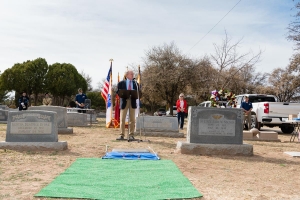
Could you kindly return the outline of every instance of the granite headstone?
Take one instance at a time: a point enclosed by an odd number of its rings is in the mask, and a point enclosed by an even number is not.
[[[88,113],[87,116],[87,120],[88,122],[92,121],[92,123],[97,123],[97,114],[95,113]],[[89,118],[92,117],[92,119]]]
[[[69,125],[71,127],[77,127],[88,126],[87,114],[81,113],[76,113],[71,112],[67,113],[68,126]]]
[[[214,144],[243,144],[243,130],[242,123],[243,117],[241,109],[225,108],[217,108],[195,107],[190,107],[191,109],[189,113],[188,127],[187,132],[187,141],[191,143]]]
[[[63,141],[59,142],[58,139],[57,116],[57,112],[45,111],[10,111],[8,114],[8,123],[6,133],[6,141],[0,141],[0,149],[23,150],[35,150],[63,150],[67,149],[67,142]]]
[[[253,146],[248,144],[243,144],[243,129],[242,125],[243,117],[242,109],[236,108],[217,108],[203,107],[189,106],[189,112],[187,130],[187,142],[178,141],[177,146],[177,150],[185,154],[215,155],[253,155]]]
[[[68,133],[73,133],[73,129],[72,128],[68,128],[67,117],[67,110],[65,107],[55,106],[32,106],[27,109],[29,110],[37,110],[52,111],[57,113],[57,122],[58,132],[59,134]]]
[[[0,108],[0,123],[7,123],[8,117],[8,112],[10,111],[6,110],[1,110]]]
[[[26,111],[22,112],[16,111],[12,111],[8,113],[8,121],[6,135],[6,142],[58,142],[57,116],[56,112],[44,111]]]
[[[6,105],[0,105],[0,110],[9,110],[9,107]]]
[[[175,137],[184,137],[184,133],[179,133],[178,121],[177,118],[170,117],[152,116],[140,116],[136,118],[136,131],[137,133],[141,131],[143,135],[152,136]]]

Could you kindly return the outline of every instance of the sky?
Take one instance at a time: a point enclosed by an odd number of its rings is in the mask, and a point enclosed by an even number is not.
[[[40,57],[45,59],[49,65],[57,62],[62,63],[71,63],[77,68],[78,72],[88,74],[92,79],[92,87],[97,88],[99,82],[103,82],[107,75],[110,65],[109,59],[113,58],[113,84],[117,84],[117,74],[123,75],[127,67],[140,65],[142,71],[144,63],[145,52],[151,48],[174,42],[182,53],[194,58],[200,58],[214,54],[214,44],[221,44],[225,36],[225,30],[233,42],[242,39],[237,52],[242,53],[263,51],[261,60],[256,67],[256,72],[271,72],[274,68],[287,66],[291,57],[294,53],[294,43],[286,39],[288,24],[294,20],[295,11],[294,6],[295,2],[291,0],[210,0],[50,0],[0,0],[0,67],[1,73],[16,63],[21,63],[27,60],[33,60]],[[217,24],[225,15],[227,16],[218,24]],[[227,15],[226,14],[234,7],[232,11]]]

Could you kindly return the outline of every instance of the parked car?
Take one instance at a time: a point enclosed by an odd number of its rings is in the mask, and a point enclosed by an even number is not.
[[[173,106],[173,116],[177,116],[177,110],[176,106]],[[170,108],[166,113],[167,116],[170,116]]]
[[[252,102],[253,108],[251,113],[252,119],[252,123],[251,127],[255,127],[260,130],[262,126],[272,127],[276,126],[280,127],[283,133],[291,133],[295,130],[293,124],[287,121],[290,114],[296,114],[300,112],[300,103],[278,102],[276,97],[272,95],[260,94],[243,94],[241,95],[237,95],[236,98],[237,104],[237,108],[240,108],[241,103],[244,101],[244,97],[247,96],[249,97],[249,101]]]
[[[157,116],[162,116],[166,115],[166,110],[163,108],[159,108],[161,109],[157,109],[159,110],[155,112],[154,115]]]
[[[197,106],[204,107],[211,107],[211,101],[205,101],[201,103]],[[219,104],[218,104],[220,108],[224,108],[227,107],[227,102],[225,101],[218,101]]]
[[[201,103],[197,106],[204,107],[211,107],[211,101],[205,101]]]

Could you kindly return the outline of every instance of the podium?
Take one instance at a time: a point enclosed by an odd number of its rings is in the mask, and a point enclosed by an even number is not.
[[[139,92],[136,90],[127,90],[121,89],[123,90],[119,90],[118,93],[119,97],[122,98],[126,99],[130,98],[130,97],[134,99],[138,99],[141,98],[141,94],[140,90]]]

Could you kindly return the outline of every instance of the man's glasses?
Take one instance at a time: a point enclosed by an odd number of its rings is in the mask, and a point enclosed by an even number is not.
[[[179,96],[182,97],[184,96]]]

